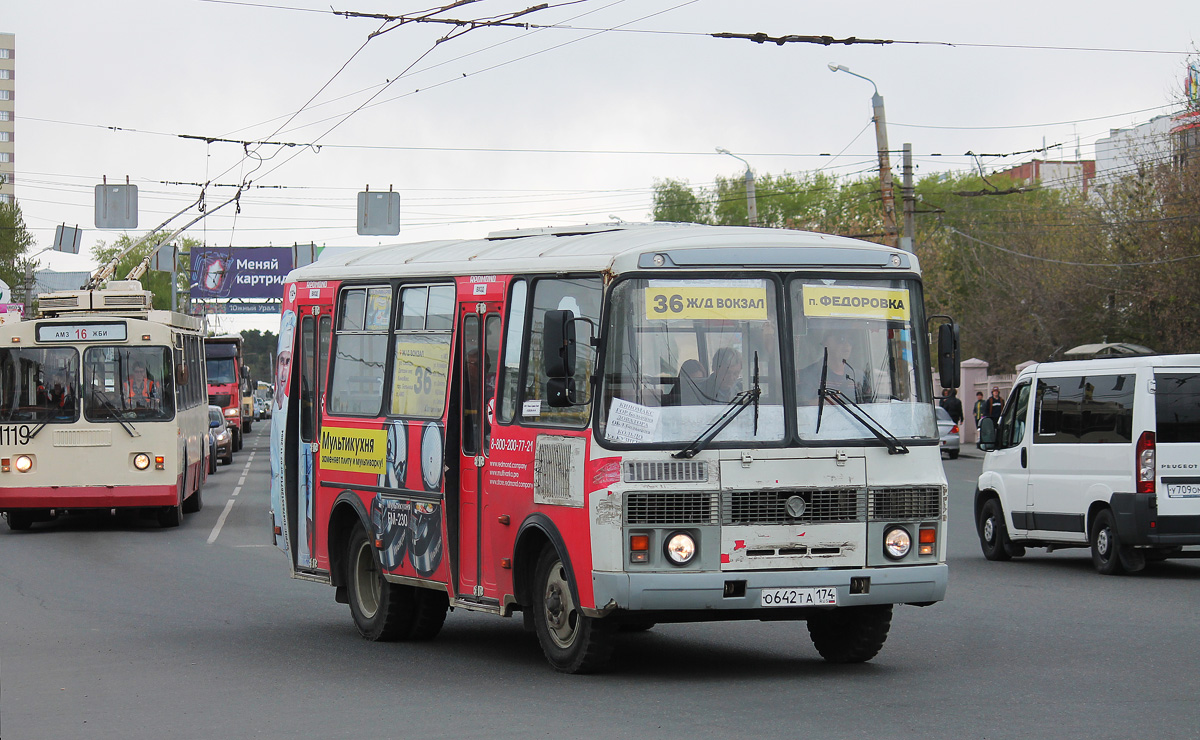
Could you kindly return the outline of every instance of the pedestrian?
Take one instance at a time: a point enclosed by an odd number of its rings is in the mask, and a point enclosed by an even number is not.
[[[1004,404],[1004,400],[1001,396],[1000,387],[994,386],[991,391],[991,396],[986,402],[986,412],[985,416],[992,419],[998,425]]]
[[[963,409],[962,402],[958,399],[956,390],[952,388],[948,388],[943,390],[943,395],[940,404],[948,413],[955,424],[961,424],[963,418]]]
[[[976,391],[976,399],[973,408],[973,415],[977,437],[976,446],[979,447],[980,442],[978,436],[978,432],[981,420],[987,415],[987,405],[982,391]]]

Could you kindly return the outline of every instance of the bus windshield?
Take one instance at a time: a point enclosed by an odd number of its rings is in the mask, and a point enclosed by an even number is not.
[[[0,347],[0,421],[7,422],[29,421],[34,422],[72,422],[78,419],[79,377],[78,369],[79,355],[75,348],[26,348]]]
[[[610,441],[620,443],[688,443],[707,431],[743,393],[756,387],[760,390],[756,407],[739,414],[715,436],[714,442],[780,442],[786,436],[776,311],[778,286],[773,279],[696,279],[634,279],[621,282],[614,288],[601,417],[601,434]]]
[[[917,340],[924,335],[920,296],[913,285],[900,280],[888,281],[861,279],[793,279],[789,285],[793,361],[796,369],[797,433],[802,440],[868,439],[873,433],[839,405],[822,401],[819,391],[823,381],[827,399],[831,390],[858,407],[898,438],[927,438],[937,436],[925,349]]]
[[[791,326],[784,337],[777,312],[779,283],[771,277],[727,279],[689,278],[624,280],[614,287],[599,420],[601,437],[616,444],[686,444],[706,432],[733,404],[749,405],[714,437],[713,443],[780,443],[786,438],[786,414],[795,418],[800,441],[849,440],[875,441],[877,433],[831,398],[831,394],[864,412],[894,436],[904,439],[937,437],[925,349],[918,344],[924,319],[916,284],[898,280],[792,278],[784,288]],[[795,399],[794,411],[785,412],[789,397]],[[791,369],[784,369],[783,357],[789,358]],[[823,378],[826,401],[820,400]]]
[[[174,416],[174,396],[170,348],[159,346],[127,347],[96,346],[87,348],[84,355],[85,386],[84,405],[85,417],[90,421],[110,421],[130,419],[145,420],[168,420]]]

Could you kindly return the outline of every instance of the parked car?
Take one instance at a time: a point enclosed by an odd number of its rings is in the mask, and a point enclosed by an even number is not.
[[[960,426],[953,421],[947,410],[939,406],[934,409],[939,432],[941,450],[952,459],[958,458],[960,451]]]
[[[209,405],[210,473],[216,471],[218,458],[226,464],[233,464],[233,437],[225,421],[221,406]]]

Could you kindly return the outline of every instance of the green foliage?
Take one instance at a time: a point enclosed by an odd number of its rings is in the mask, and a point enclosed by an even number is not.
[[[251,379],[255,381],[274,382],[274,361],[278,339],[277,335],[269,331],[250,330],[241,332],[244,341],[243,348],[245,362],[250,368]]]
[[[171,274],[166,272],[147,270],[140,279],[144,289],[150,290],[153,296],[153,307],[157,309],[171,309]],[[160,232],[122,257],[117,266],[112,279],[121,280],[158,247],[169,234]],[[186,254],[192,249],[201,246],[201,241],[187,237],[182,237],[175,240],[179,246],[180,256],[180,263],[177,275],[177,288],[180,293],[179,306],[183,306],[188,287],[189,271]],[[92,255],[102,265],[106,265],[113,257],[133,244],[141,238],[123,234],[110,245],[100,241],[94,246]]]
[[[24,263],[22,259],[34,246],[34,241],[25,224],[19,204],[15,200],[11,202],[0,202],[0,278],[18,291],[23,284]]]
[[[922,178],[916,185],[916,253],[923,268],[928,314],[950,314],[962,325],[963,356],[987,360],[993,373],[1011,372],[1020,361],[1058,359],[1064,350],[1082,344],[1104,341],[1141,343],[1163,353],[1200,352],[1200,243],[1200,161],[1146,168],[1138,175],[1085,197],[1082,193],[975,174],[941,174]],[[756,203],[761,226],[794,228],[881,241],[884,230],[878,178],[840,180],[827,174],[786,174],[756,178]],[[711,190],[669,180],[655,182],[654,218],[726,225],[746,225],[745,179],[717,177]]]

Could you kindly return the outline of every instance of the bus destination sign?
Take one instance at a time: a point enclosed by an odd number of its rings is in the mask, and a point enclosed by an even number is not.
[[[97,342],[104,342],[123,341],[127,339],[126,323],[121,322],[114,323],[58,324],[42,324],[37,327],[37,341],[50,343]]]

